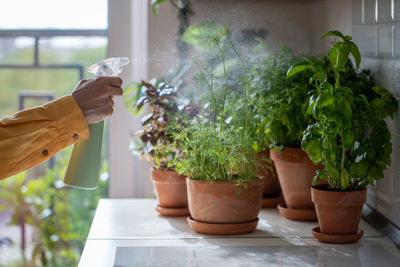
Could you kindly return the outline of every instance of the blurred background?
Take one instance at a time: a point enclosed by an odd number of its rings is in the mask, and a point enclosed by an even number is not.
[[[88,66],[107,57],[108,37],[108,0],[66,1],[41,0],[37,1],[17,0],[15,1],[2,1],[0,11],[0,116],[5,117],[19,110],[42,104],[71,92],[79,80],[91,77],[86,70]],[[108,172],[107,144],[108,137],[106,134],[100,185],[96,191],[83,191],[61,188],[60,181],[64,174],[71,148],[61,151],[51,159],[25,172],[0,182],[0,266],[9,266],[76,266],[92,221],[98,198],[107,196]]]

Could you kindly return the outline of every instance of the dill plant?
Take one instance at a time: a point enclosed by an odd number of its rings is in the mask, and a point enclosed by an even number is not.
[[[181,128],[176,123],[169,127],[174,136],[175,144],[182,149],[182,154],[170,164],[175,164],[176,171],[187,176],[191,179],[212,182],[230,181],[240,183],[250,180],[257,179],[255,175],[256,154],[251,145],[250,130],[249,122],[250,118],[249,82],[246,64],[236,48],[230,40],[226,39],[226,32],[209,41],[210,47],[210,53],[217,53],[222,64],[223,74],[221,78],[214,75],[214,69],[216,57],[212,57],[206,70],[202,69],[196,60],[194,65],[198,68],[199,77],[203,85],[202,92],[208,92],[208,98],[202,96],[206,103],[203,108],[203,113],[186,123],[187,127]],[[228,75],[226,65],[226,53],[231,53],[238,58],[242,69],[242,74],[240,78],[243,95],[235,94],[229,91]],[[235,105],[235,101],[227,101],[241,98],[244,104],[234,109],[231,105]],[[240,114],[240,119],[233,114]]]

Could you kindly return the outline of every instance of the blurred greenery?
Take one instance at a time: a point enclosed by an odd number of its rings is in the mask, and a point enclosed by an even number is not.
[[[21,239],[20,244],[25,242],[33,246],[31,255],[26,255],[27,251],[21,247],[21,261],[19,266],[76,266],[78,262],[86,240],[98,201],[102,197],[107,197],[108,164],[104,162],[98,189],[91,191],[86,191],[63,187],[61,180],[64,175],[70,152],[70,148],[57,154],[58,159],[55,168],[46,170],[45,175],[36,179],[28,179],[25,171],[0,182],[0,196],[2,203],[0,210],[12,209],[12,218],[8,225],[18,225],[22,229],[26,223],[34,227],[34,236],[20,237],[24,239],[30,238],[30,241]]]
[[[56,164],[53,169],[47,169],[43,176],[33,179],[25,172],[6,179],[0,182],[0,199],[2,199],[0,210],[11,209],[13,214],[10,224],[17,225],[22,228],[25,223],[34,227],[34,236],[26,236],[26,243],[33,246],[31,255],[26,255],[30,249],[21,254],[21,261],[9,262],[13,266],[77,266],[94,214],[99,198],[107,196],[108,163],[103,161],[102,179],[97,190],[87,191],[60,187],[60,181],[64,175],[71,147],[58,153],[55,157]],[[18,94],[20,90],[53,91],[56,98],[71,92],[79,80],[79,71],[74,69],[12,69],[0,68],[0,118],[11,115],[18,110]],[[84,68],[84,78],[92,78],[86,70],[88,66],[107,57],[107,45],[94,47],[86,46],[76,46],[72,45],[68,47],[64,44],[63,48],[47,46],[40,49],[40,63],[82,64]],[[33,60],[31,46],[17,49],[0,58],[0,63],[26,63]],[[36,101],[28,100],[26,107],[41,103]],[[103,148],[103,159],[106,153]]]

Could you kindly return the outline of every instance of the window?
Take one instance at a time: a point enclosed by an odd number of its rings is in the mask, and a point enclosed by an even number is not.
[[[80,79],[92,77],[87,71],[88,66],[107,57],[108,35],[107,0],[35,0],[12,0],[1,4],[0,11],[0,118],[11,115],[19,109],[41,105],[51,99],[70,93]],[[104,187],[92,192],[82,192],[71,190],[56,190],[54,182],[62,178],[69,151],[57,154],[55,159],[46,162],[28,171],[24,184],[40,176],[39,183],[26,186],[7,187],[6,180],[18,183],[17,176],[0,182],[0,190],[4,193],[16,194],[14,189],[27,194],[37,186],[39,189],[43,204],[30,207],[35,213],[42,208],[52,219],[44,219],[41,224],[30,228],[26,231],[18,230],[26,227],[20,224],[15,227],[5,226],[20,203],[8,203],[9,211],[0,211],[0,239],[4,237],[11,239],[14,244],[6,258],[7,262],[3,262],[0,256],[0,265],[14,264],[19,267],[20,254],[15,252],[19,246],[26,247],[26,259],[32,260],[28,252],[33,250],[38,237],[42,240],[48,240],[46,247],[41,247],[52,259],[69,263],[64,266],[76,266],[92,219],[94,209],[100,194],[104,196],[106,192]],[[43,227],[50,229],[55,233],[43,231]],[[50,170],[55,165],[62,168]],[[59,239],[50,241],[56,235]],[[107,135],[102,139],[107,143]],[[59,240],[65,237],[69,240]],[[68,243],[68,248],[62,245]],[[3,198],[0,205],[4,205]]]

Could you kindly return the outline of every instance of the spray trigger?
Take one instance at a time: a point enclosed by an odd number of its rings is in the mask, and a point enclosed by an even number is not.
[[[109,58],[98,62],[88,67],[88,72],[94,75],[94,77],[109,76],[118,76],[122,72],[123,66],[128,64],[129,63],[129,59],[125,57],[119,57],[117,58]]]

